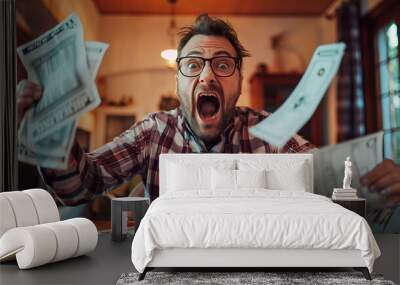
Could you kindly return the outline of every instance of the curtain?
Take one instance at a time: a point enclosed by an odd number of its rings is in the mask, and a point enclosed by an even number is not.
[[[7,191],[17,190],[17,150],[16,141],[17,137],[16,116],[16,101],[15,97],[16,81],[16,19],[15,0],[1,0],[0,3],[0,147],[1,151],[0,162],[0,192]]]
[[[363,90],[363,80],[361,56],[360,21],[360,1],[348,1],[341,4],[336,12],[337,18],[338,36],[338,40],[346,44],[346,49],[338,75],[338,107],[337,111],[338,115],[338,141],[343,141],[364,135],[365,133],[365,108]]]

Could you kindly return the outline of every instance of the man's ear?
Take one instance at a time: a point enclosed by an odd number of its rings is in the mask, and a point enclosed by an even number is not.
[[[178,74],[176,74],[175,77],[175,95],[176,95],[178,100],[181,105],[182,103],[181,97],[178,91]]]
[[[178,95],[178,75],[176,72],[175,77],[175,94]]]
[[[241,70],[239,73],[239,96],[241,95],[242,91],[243,76]]]

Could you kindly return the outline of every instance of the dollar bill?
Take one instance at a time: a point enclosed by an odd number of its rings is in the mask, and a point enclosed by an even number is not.
[[[25,142],[25,145],[34,153],[40,154],[45,156],[51,154],[49,155],[57,156],[68,155],[72,146],[74,141],[77,124],[76,119],[71,123],[70,123],[39,141],[35,143],[30,143],[29,140]],[[27,139],[26,135],[23,139]]]
[[[101,63],[105,53],[109,46],[108,44],[102,42],[92,41],[85,42],[88,68],[90,73],[93,80],[95,80],[96,77]]]
[[[22,46],[17,49],[18,54],[28,73],[29,78],[43,87],[43,95],[41,100],[31,109],[27,113],[27,137],[30,142],[37,142],[66,125],[72,122],[80,115],[95,108],[101,102],[95,84],[92,79],[88,70],[87,60],[83,38],[83,31],[79,18],[73,14],[64,21],[36,39]]]
[[[60,155],[52,153],[50,149],[47,154],[43,154],[32,151],[26,143],[27,139],[27,132],[28,134],[27,127],[28,125],[26,120],[23,120],[21,123],[18,134],[19,139],[18,140],[18,159],[23,162],[40,166],[46,168],[59,169],[63,169],[67,168],[69,156],[69,152]],[[70,135],[73,136],[73,132],[75,132],[75,123],[72,129],[70,129],[71,133]]]
[[[314,112],[325,93],[332,79],[338,70],[345,48],[345,44],[341,43],[322,45],[317,48],[312,57],[311,61],[299,83],[294,90],[281,107],[267,118],[258,124],[249,129],[251,134],[277,147],[281,147],[295,134],[299,131],[310,118]]]
[[[28,141],[26,126],[26,116],[21,124],[19,135],[19,140],[20,144],[19,149],[19,160],[23,161],[27,163],[34,164],[44,167],[48,167],[60,169],[66,169],[71,148],[75,137],[75,133],[77,125],[77,121],[75,120],[58,130],[52,133],[43,139],[35,143],[32,143]],[[104,43],[91,41],[85,44],[88,68],[92,79],[95,80],[100,64],[109,45]]]

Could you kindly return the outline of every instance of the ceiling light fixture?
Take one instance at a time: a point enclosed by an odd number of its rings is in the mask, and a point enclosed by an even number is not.
[[[177,51],[175,48],[176,44],[175,40],[175,36],[177,32],[177,30],[175,18],[175,5],[177,1],[178,0],[168,0],[169,4],[171,5],[170,22],[167,32],[167,33],[170,38],[170,48],[168,49],[163,50],[160,54],[162,58],[166,61],[167,66],[171,68],[175,67],[175,64],[177,56]]]

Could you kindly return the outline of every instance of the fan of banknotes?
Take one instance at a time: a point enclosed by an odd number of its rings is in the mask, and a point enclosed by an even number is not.
[[[105,52],[109,45],[104,43],[89,41],[84,43],[82,26],[78,17],[74,13],[67,19],[34,40],[21,46],[17,50],[19,56],[28,73],[28,79],[41,85],[43,89],[42,99],[31,109],[27,113],[21,123],[18,133],[18,152],[20,161],[48,168],[66,169],[68,162],[70,150],[74,140],[78,117],[100,105],[100,98],[94,81]]]

